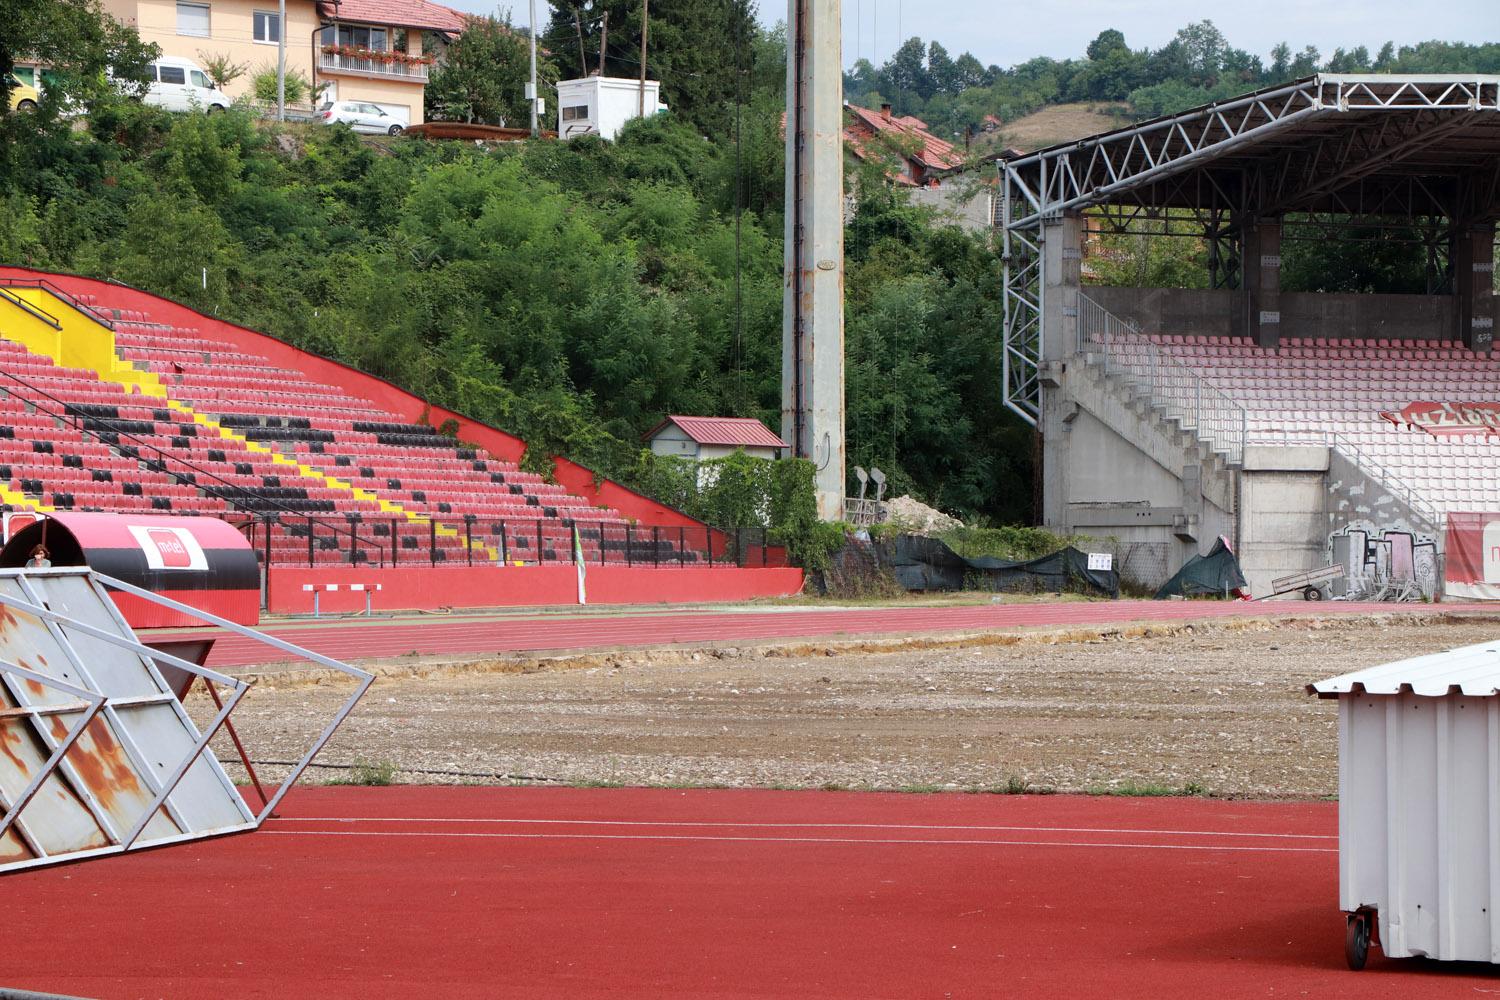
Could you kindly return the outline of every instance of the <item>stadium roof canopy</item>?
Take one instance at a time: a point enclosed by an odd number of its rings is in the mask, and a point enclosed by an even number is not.
[[[1441,216],[1451,220],[1479,220],[1500,215],[1500,76],[1319,75],[1030,153],[1002,164],[1009,195],[1001,224],[1004,228],[1035,228],[1047,215],[1109,203],[1226,212],[1245,217],[1268,217],[1290,212],[1334,213],[1351,216]]]
[[[1003,374],[1006,405],[1034,425],[1040,412],[1044,342],[1059,350],[1069,324],[1079,326],[1080,309],[1069,302],[1049,312],[1046,287],[1068,270],[1062,261],[1081,258],[1081,248],[1060,246],[1060,257],[1049,263],[1044,252],[1046,226],[1085,211],[1097,228],[1153,236],[1185,236],[1206,238],[1212,288],[1236,288],[1246,295],[1245,313],[1279,323],[1279,311],[1252,306],[1245,274],[1281,266],[1278,252],[1262,253],[1256,230],[1267,224],[1283,239],[1367,239],[1359,230],[1375,230],[1380,238],[1425,245],[1432,280],[1464,280],[1469,268],[1492,266],[1452,259],[1500,218],[1500,75],[1318,75],[1003,160],[996,219],[1002,241],[1004,325]],[[1474,325],[1467,312],[1459,310],[1457,323]]]

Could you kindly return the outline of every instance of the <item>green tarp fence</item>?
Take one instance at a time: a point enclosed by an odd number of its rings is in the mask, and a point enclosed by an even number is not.
[[[938,539],[915,535],[903,535],[873,543],[880,562],[890,570],[902,587],[910,591],[939,591],[976,590],[1038,592],[1076,591],[1112,597],[1119,597],[1119,579],[1117,571],[1089,569],[1087,554],[1071,546],[1033,560],[1012,561],[989,557],[964,558]]]
[[[1247,586],[1236,557],[1228,548],[1223,539],[1219,538],[1207,554],[1194,556],[1156,592],[1155,599],[1162,600],[1175,596],[1191,597],[1200,596],[1235,597],[1235,591]]]

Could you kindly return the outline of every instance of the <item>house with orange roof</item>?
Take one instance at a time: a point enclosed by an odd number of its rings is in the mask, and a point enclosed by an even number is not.
[[[846,148],[855,158],[881,164],[890,183],[910,189],[911,201],[934,208],[968,230],[981,233],[992,228],[995,200],[995,185],[980,181],[960,148],[930,132],[927,124],[917,117],[893,115],[891,104],[883,104],[878,112],[847,103],[844,134]]]
[[[846,103],[844,135],[847,148],[856,158],[886,163],[886,175],[895,184],[917,187],[936,182],[944,174],[960,168],[964,163],[963,154],[952,144],[932,134],[925,122],[913,116],[894,116],[891,104],[885,104],[877,111]]]
[[[324,86],[323,99],[367,101],[413,124],[422,123],[425,88],[431,67],[441,56],[449,40],[465,30],[468,15],[428,0],[319,0],[321,27],[318,43],[316,83]]]
[[[468,15],[429,0],[286,0],[284,25],[277,0],[103,0],[103,8],[121,23],[136,28],[144,41],[158,44],[163,55],[190,59],[203,67],[210,58],[222,57],[247,69],[244,74],[223,88],[235,100],[251,92],[253,76],[275,67],[283,33],[286,47],[286,71],[311,82],[320,100],[357,100],[375,104],[413,125],[423,121],[423,96],[431,68],[440,58],[449,40],[464,30]]]

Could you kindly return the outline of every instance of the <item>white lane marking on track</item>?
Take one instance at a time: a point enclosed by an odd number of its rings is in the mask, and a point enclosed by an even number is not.
[[[510,818],[364,817],[276,817],[276,824],[295,822],[364,823],[429,823],[657,827],[806,829],[857,829],[1073,833],[1287,839],[1306,840],[1338,840],[1337,835],[1218,831],[1002,825],[971,825],[766,822],[603,820],[543,818]]]
[[[425,837],[495,839],[728,842],[860,845],[1019,846],[1121,849],[1293,853],[1337,853],[1337,848],[1124,843],[1015,840],[769,837],[690,835],[508,833],[486,832],[446,832],[263,830],[266,835],[321,837]]]

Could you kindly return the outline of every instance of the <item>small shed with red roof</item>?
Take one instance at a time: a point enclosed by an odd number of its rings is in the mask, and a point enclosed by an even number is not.
[[[667,417],[655,428],[644,436],[654,453],[703,460],[722,458],[740,449],[752,457],[779,459],[789,445],[758,419],[737,417],[702,417],[673,415]]]

